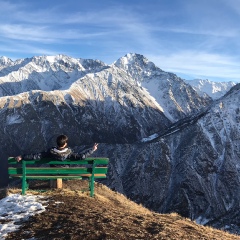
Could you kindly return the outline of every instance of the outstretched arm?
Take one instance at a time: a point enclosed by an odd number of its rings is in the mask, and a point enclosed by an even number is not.
[[[75,153],[73,151],[70,157],[70,159],[84,159],[91,155],[93,152],[97,150],[98,144],[99,143],[95,143],[93,147],[90,149],[84,150],[86,151],[79,153]]]
[[[30,160],[34,159],[35,160],[39,160],[43,158],[47,158],[51,156],[50,155],[49,151],[45,152],[35,153],[32,154],[20,155],[16,157],[15,156],[15,160],[19,162],[23,159],[26,160]]]

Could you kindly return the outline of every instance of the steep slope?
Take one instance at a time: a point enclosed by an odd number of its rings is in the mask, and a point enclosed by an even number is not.
[[[226,95],[222,99],[217,101],[203,114],[193,121],[184,122],[184,127],[177,127],[178,125],[173,129],[151,143],[144,143],[133,145],[125,145],[109,146],[109,149],[100,149],[100,155],[105,155],[111,157],[109,176],[107,184],[112,188],[125,194],[132,199],[158,212],[177,212],[184,216],[189,217],[202,224],[209,224],[240,233],[238,224],[240,216],[239,208],[240,188],[240,173],[239,169],[240,155],[240,111],[239,107],[240,97],[240,85],[238,84]]]
[[[84,239],[88,240],[93,239],[152,239],[221,239],[230,240],[240,239],[239,236],[229,234],[212,228],[200,226],[195,223],[176,214],[167,214],[165,215],[152,212],[147,209],[132,202],[122,195],[112,191],[101,184],[97,184],[96,189],[96,198],[90,198],[86,193],[82,193],[78,190],[88,185],[82,185],[84,181],[68,181],[64,183],[64,190],[60,191],[48,191],[44,194],[47,199],[47,208],[45,212],[38,214],[23,222],[19,230],[9,234],[6,240],[11,239],[17,240],[20,239],[28,239],[32,238],[39,239]]]
[[[194,89],[183,81],[183,80],[172,73],[165,72],[159,68],[153,63],[143,56],[139,54],[128,54],[123,57],[117,60],[114,64],[120,68],[125,70],[135,80],[137,84],[147,89],[149,92],[156,100],[163,109],[165,115],[173,122],[174,122],[186,116],[197,112],[201,108],[207,106],[212,100],[207,96],[200,97]]]
[[[192,80],[184,80],[193,87],[197,92],[200,96],[204,96],[208,95],[209,96],[213,99],[217,99],[221,97],[230,90],[230,88],[236,85],[236,83],[234,82],[215,82],[205,79],[207,80],[199,79],[196,79]]]

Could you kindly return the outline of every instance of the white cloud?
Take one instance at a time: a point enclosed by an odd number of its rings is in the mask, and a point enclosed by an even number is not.
[[[37,42],[44,43],[48,43],[61,42],[62,40],[77,39],[81,39],[92,38],[105,35],[109,33],[105,32],[96,32],[88,33],[82,32],[82,34],[79,30],[71,29],[54,30],[46,26],[23,25],[17,24],[7,24],[3,25],[3,23],[0,27],[1,36],[5,38],[12,39],[20,40]]]
[[[48,34],[47,33],[49,32],[46,27],[30,26],[23,25],[17,24],[1,24],[0,27],[1,36],[7,38],[11,39],[15,39],[29,41],[42,41],[47,42],[51,41]]]
[[[175,28],[171,27],[165,28],[167,27],[156,27],[158,28],[153,27],[152,30],[155,31],[171,32],[176,33],[181,33],[195,35],[201,35],[219,37],[234,37],[239,36],[239,30],[235,28],[231,29],[227,28],[223,30],[224,29],[208,29],[207,26],[202,29],[198,29],[189,27],[184,28],[182,27]]]
[[[19,57],[15,57],[20,54],[18,53],[25,55],[29,54],[36,55],[56,55],[60,53],[49,49],[43,48],[38,46],[34,47],[35,46],[24,43],[12,43],[12,41],[8,41],[8,43],[7,44],[3,42],[1,43],[0,48],[1,53],[4,55],[6,56],[7,55],[2,53],[8,53],[7,56],[13,60],[15,60]],[[26,57],[30,57],[32,56],[28,56]]]
[[[165,71],[168,71],[177,73],[181,73],[194,76],[196,78],[201,77],[205,77],[205,78],[209,77],[223,79],[227,79],[236,81],[240,81],[239,68],[240,63],[238,59],[234,59],[233,57],[225,56],[217,54],[212,54],[204,52],[187,51],[178,52],[170,55],[160,56],[152,55],[148,55],[149,59],[155,63],[158,66]]]

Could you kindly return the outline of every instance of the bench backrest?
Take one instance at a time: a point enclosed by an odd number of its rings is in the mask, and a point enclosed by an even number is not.
[[[60,164],[58,165],[65,164],[76,164],[80,165],[89,164],[93,164],[93,163],[97,165],[107,165],[109,161],[109,159],[107,158],[102,158],[98,157],[100,158],[87,158],[83,160],[73,160],[67,159],[63,161],[59,161],[53,160],[49,158],[42,159],[38,160],[26,160],[26,161],[23,159],[22,161],[18,162],[14,159],[16,158],[8,158],[8,163],[11,164],[19,164],[24,161],[26,164],[57,164],[55,165]]]
[[[74,160],[74,161],[67,159],[64,161],[57,161],[49,159],[33,160],[29,160],[25,161],[24,158],[21,162],[17,162],[14,158],[9,158],[8,163],[12,166],[8,168],[9,175],[26,174],[37,174],[35,175],[44,174],[93,174],[91,173],[98,174],[107,174],[107,165],[110,159],[106,158],[87,158],[83,160]],[[56,167],[36,167],[42,165],[46,165],[44,164],[55,165]],[[69,165],[69,168],[62,168],[61,165]],[[59,165],[59,169],[57,166]]]

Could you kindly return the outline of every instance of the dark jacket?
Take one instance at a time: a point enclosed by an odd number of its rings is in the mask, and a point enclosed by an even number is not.
[[[60,161],[63,161],[67,159],[73,159],[71,160],[80,159],[84,159],[90,155],[94,152],[92,148],[90,149],[88,149],[81,153],[75,153],[71,148],[67,147],[64,147],[66,148],[60,150],[55,147],[53,147],[46,152],[35,153],[31,154],[27,154],[22,156],[22,159],[27,160],[33,159],[38,160],[45,158],[49,158]]]

